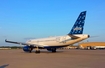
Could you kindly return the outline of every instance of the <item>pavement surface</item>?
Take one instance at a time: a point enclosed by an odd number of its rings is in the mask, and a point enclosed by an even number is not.
[[[13,49],[11,50],[0,50],[0,68],[105,68],[105,50],[67,50],[61,49],[63,50],[58,50],[58,52],[57,53],[53,53],[49,52],[46,50],[41,50],[41,53],[39,54],[33,53],[35,52],[30,53],[26,53],[24,52],[20,49]]]

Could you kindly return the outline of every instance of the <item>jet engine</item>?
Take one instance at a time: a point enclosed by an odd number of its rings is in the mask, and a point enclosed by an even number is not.
[[[28,52],[32,51],[31,50],[30,46],[24,46],[23,49],[23,51]]]

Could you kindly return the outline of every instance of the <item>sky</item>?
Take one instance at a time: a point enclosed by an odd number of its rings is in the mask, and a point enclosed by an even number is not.
[[[69,33],[79,14],[79,13],[83,11],[87,11],[87,12],[84,29],[84,34],[88,34],[92,37],[84,41],[95,42],[105,42],[105,0],[0,0],[0,46],[11,45],[13,45],[14,44],[6,43],[3,41],[6,39],[14,41],[24,42],[27,40],[35,38],[42,38],[52,36],[59,36],[65,35]]]

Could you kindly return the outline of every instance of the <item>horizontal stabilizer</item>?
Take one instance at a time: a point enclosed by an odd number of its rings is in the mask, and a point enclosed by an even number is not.
[[[72,38],[70,39],[74,39],[81,38],[73,35],[68,35]]]

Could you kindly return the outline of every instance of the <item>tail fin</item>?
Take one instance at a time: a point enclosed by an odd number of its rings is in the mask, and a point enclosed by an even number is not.
[[[68,35],[77,34],[82,34],[83,32],[84,27],[83,29],[84,26],[86,14],[86,11],[82,11],[84,12],[81,12],[75,23],[70,32]]]

